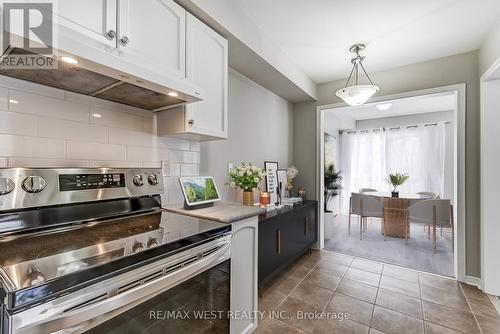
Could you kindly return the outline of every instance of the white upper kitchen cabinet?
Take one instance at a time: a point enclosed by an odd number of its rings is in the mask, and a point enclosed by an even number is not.
[[[59,25],[70,29],[80,35],[74,38],[80,38],[85,37],[112,48],[116,47],[117,21],[116,23],[117,13],[117,0],[65,0],[55,2],[53,9],[58,16],[57,21]]]
[[[163,72],[174,78],[185,78],[186,74],[185,48],[186,24],[186,11],[172,0],[118,0],[118,36],[117,40],[121,55],[133,62],[152,69]]]
[[[186,41],[186,54],[187,62],[186,67],[187,77],[189,81],[203,89],[204,93],[204,100],[164,111],[157,113],[158,128],[158,134],[162,136],[175,136],[200,140],[224,139],[228,137],[228,49],[227,40],[188,12],[187,16]]]

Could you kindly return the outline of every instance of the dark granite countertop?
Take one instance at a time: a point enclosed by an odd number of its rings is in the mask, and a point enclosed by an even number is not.
[[[318,202],[315,200],[306,200],[300,205],[292,207],[290,206],[284,206],[283,208],[274,210],[263,214],[259,215],[259,223],[262,223],[268,220],[278,216],[284,215],[297,210],[308,206],[317,205]]]

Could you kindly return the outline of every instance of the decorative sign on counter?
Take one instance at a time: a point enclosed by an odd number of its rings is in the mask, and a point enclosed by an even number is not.
[[[266,191],[270,193],[271,197],[271,203],[277,203],[278,201],[278,186],[279,186],[278,182],[279,182],[277,178],[278,162],[274,162],[266,161],[264,163],[264,167],[266,175]]]

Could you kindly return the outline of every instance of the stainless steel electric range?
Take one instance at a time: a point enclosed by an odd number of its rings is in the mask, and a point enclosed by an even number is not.
[[[0,319],[2,333],[135,333],[228,332],[229,290],[231,225],[176,215],[162,211],[161,202],[163,183],[160,169],[27,169],[0,169]]]

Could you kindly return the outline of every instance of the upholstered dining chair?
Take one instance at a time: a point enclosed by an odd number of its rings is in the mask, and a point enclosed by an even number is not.
[[[430,226],[432,230],[432,239],[433,253],[436,254],[436,227],[449,227],[452,231],[452,251],[454,248],[454,230],[453,209],[450,200],[440,199],[432,199],[426,200],[414,201],[408,208],[407,224],[414,223],[419,223]],[[408,243],[408,239],[406,235],[406,244]]]
[[[366,195],[358,193],[351,193],[350,201],[349,206],[349,212],[348,233],[350,236],[351,221],[351,217],[353,214],[358,216],[358,219],[360,227],[360,240],[362,240],[363,232],[366,231],[366,218],[371,217],[377,218],[381,218],[383,223],[384,231],[384,239],[385,237],[385,226],[383,218],[384,216],[384,208],[379,198],[378,197]]]

